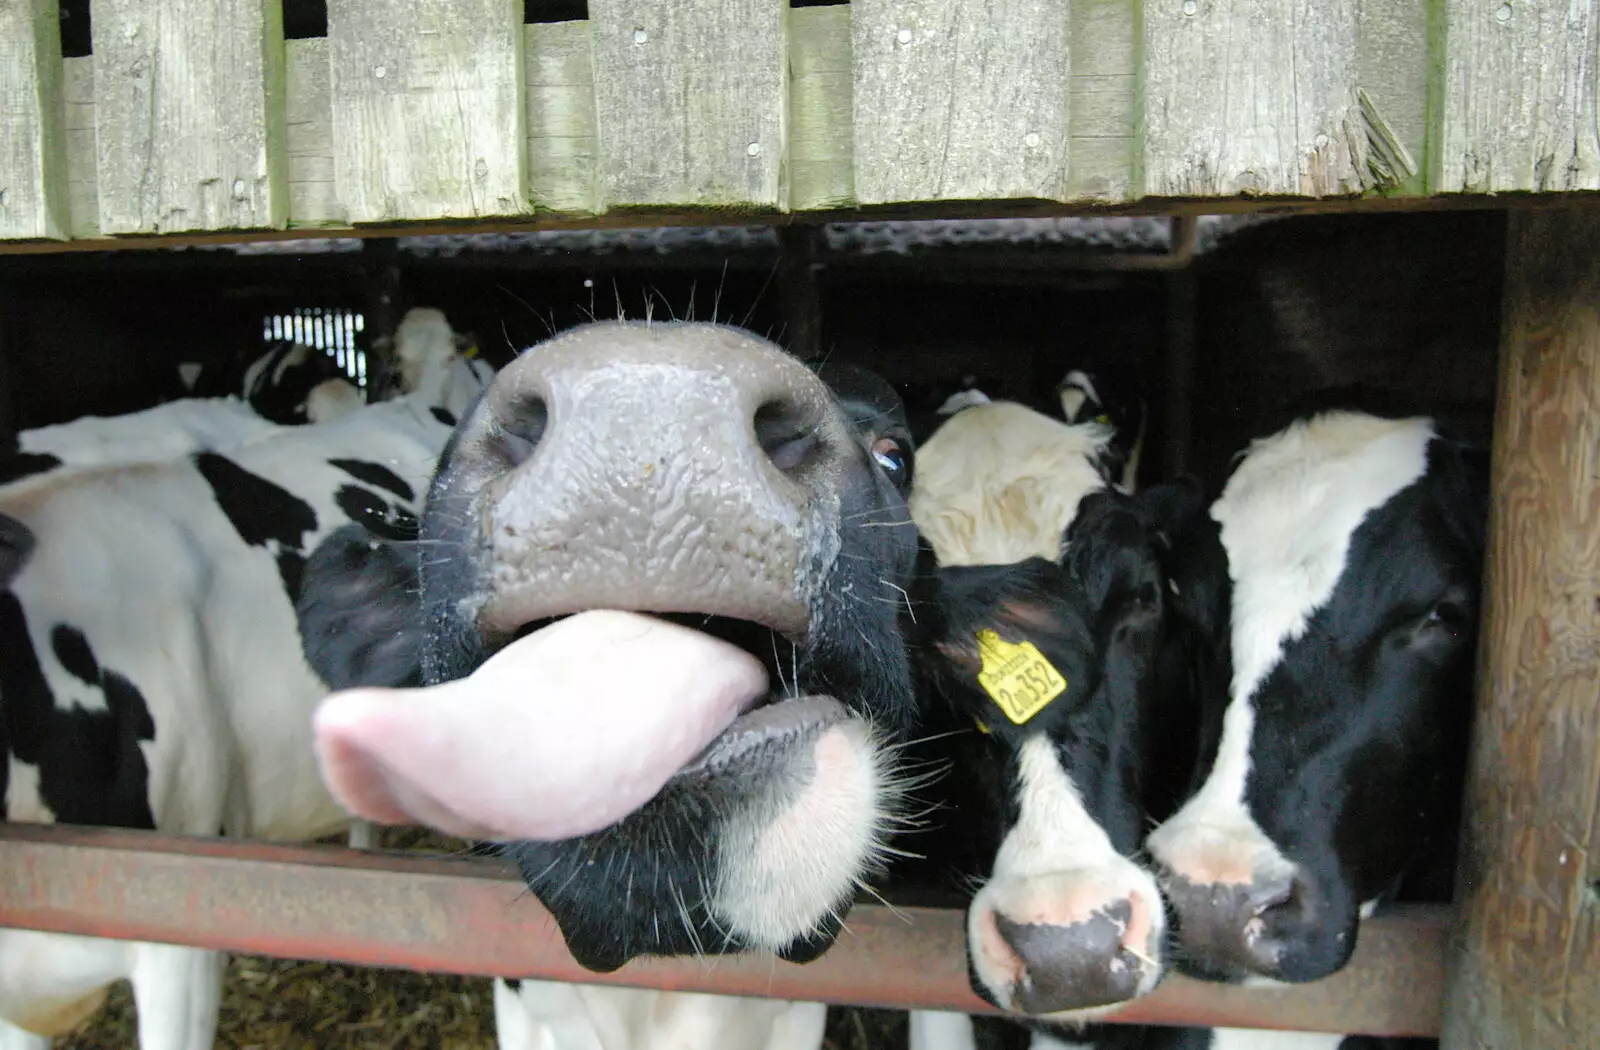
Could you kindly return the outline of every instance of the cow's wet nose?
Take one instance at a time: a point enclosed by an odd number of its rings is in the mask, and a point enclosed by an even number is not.
[[[1160,902],[1137,890],[1088,900],[1069,886],[1063,891],[1045,897],[1032,893],[1036,906],[1020,909],[989,907],[975,901],[972,922],[977,931],[971,949],[985,957],[974,968],[980,973],[1005,974],[1010,995],[999,994],[1001,1007],[1033,1015],[1089,1010],[1131,1000],[1149,991],[1160,977]],[[1004,990],[989,988],[992,995]]]
[[[757,382],[744,396],[731,398],[734,413],[747,417],[745,429],[733,431],[735,437],[749,436],[765,458],[780,471],[789,474],[804,467],[824,446],[822,408],[816,395],[816,380],[799,369],[783,368]],[[545,438],[552,424],[546,384],[552,379],[551,370],[529,367],[520,370],[524,390],[491,406],[489,425],[493,438],[513,466],[527,461]],[[690,375],[676,377],[689,386],[714,377]],[[670,387],[664,384],[660,391],[665,394]]]
[[[1190,968],[1204,976],[1226,978],[1257,976],[1288,982],[1305,982],[1328,976],[1344,965],[1354,945],[1354,927],[1335,916],[1314,884],[1297,873],[1258,878],[1244,884],[1195,884],[1179,879],[1169,880],[1165,890],[1177,916],[1177,935]]]
[[[598,607],[664,612],[692,612],[760,622],[797,638],[809,629],[806,595],[796,592],[802,568],[830,549],[833,480],[855,448],[845,422],[817,374],[775,347],[727,328],[659,325],[582,331],[539,345],[505,369],[460,437],[478,456],[488,478],[482,526],[488,545],[486,567],[493,594],[483,613],[490,630],[512,629],[533,616]]]

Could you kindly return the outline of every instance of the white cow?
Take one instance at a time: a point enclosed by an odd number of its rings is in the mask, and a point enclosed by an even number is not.
[[[413,528],[436,460],[460,415],[483,386],[482,373],[446,347],[451,360],[429,372],[431,387],[317,425],[276,428],[244,443],[163,462],[126,463],[38,474],[0,489],[0,712],[4,718],[6,820],[148,827],[171,833],[302,841],[336,832],[351,823],[322,787],[309,743],[310,713],[329,689],[304,662],[293,605],[306,557],[328,532],[354,519],[401,536]],[[221,955],[199,949],[0,930],[0,1042],[5,1050],[37,1050],[93,1012],[113,980],[133,981],[141,1050],[202,1050],[213,1043],[221,984]]]

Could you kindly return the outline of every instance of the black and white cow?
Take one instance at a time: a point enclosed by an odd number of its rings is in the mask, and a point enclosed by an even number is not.
[[[937,564],[925,566],[912,593],[919,614],[913,633],[928,699],[927,725],[957,772],[950,780],[957,824],[943,833],[973,840],[951,854],[983,883],[968,908],[969,966],[977,993],[1005,1009],[1080,1021],[1152,989],[1160,977],[1166,917],[1155,879],[1135,861],[1145,825],[1139,775],[1144,756],[1140,733],[1150,719],[1166,592],[1157,530],[1131,496],[1117,490],[1109,454],[1117,433],[1106,419],[1067,424],[1011,402],[991,402],[956,412],[920,449],[910,508]],[[931,1015],[913,1017],[914,1032],[941,1023]]]
[[[359,390],[348,379],[345,371],[332,356],[311,346],[289,340],[276,340],[247,368],[243,380],[243,395],[250,407],[266,420],[284,425],[327,422],[359,407],[364,401]]]
[[[280,426],[264,418],[235,397],[178,400],[133,413],[105,417],[86,416],[62,423],[22,431],[17,434],[16,450],[0,457],[0,484],[7,484],[56,469],[91,467],[175,459],[201,449],[223,449],[276,432]]]
[[[904,504],[913,464],[903,409],[889,386],[857,369],[811,370],[769,343],[724,325],[661,323],[593,323],[526,350],[463,420],[441,462],[424,517],[420,604],[398,621],[412,623],[420,654],[389,647],[354,653],[352,638],[393,637],[406,556],[361,555],[359,537],[336,537],[326,559],[346,573],[314,572],[301,611],[313,662],[378,687],[425,681],[424,690],[357,689],[331,697],[316,719],[324,777],[351,811],[382,822],[414,821],[499,844],[558,922],[571,952],[587,968],[610,971],[638,955],[716,954],[763,948],[800,962],[826,951],[859,887],[885,860],[906,792],[891,745],[915,724],[913,679],[903,633],[918,542]],[[628,1020],[650,1017],[651,992],[524,983],[497,988],[502,1038],[589,1046],[605,1032],[634,1033],[635,1046],[658,1045],[657,1034]],[[723,1010],[714,1045],[758,1049],[820,1044],[823,1006],[709,1000]],[[694,999],[667,996],[695,1028]]]
[[[1146,839],[1174,909],[1185,968],[1214,979],[1316,980],[1343,968],[1355,946],[1359,923],[1430,849],[1449,849],[1468,727],[1487,490],[1486,457],[1448,436],[1434,418],[1336,390],[1319,396],[1246,448],[1199,528],[1192,574],[1178,578],[1179,597],[1211,636],[1215,671],[1202,676],[1204,729],[1191,797]]]
[[[137,412],[108,417],[90,416],[19,432],[13,450],[0,457],[0,485],[54,469],[170,460],[204,449],[221,451],[275,432],[280,426],[329,422],[366,404],[359,390],[342,377],[330,357],[302,344],[280,342],[267,349],[246,371],[243,400],[236,396],[182,398]],[[472,342],[452,330],[442,310],[419,306],[406,312],[394,340],[398,366],[375,393],[374,402],[424,391],[441,422],[451,427],[468,402],[464,397],[488,384],[494,370],[479,358]]]
[[[1131,388],[1126,376],[1117,371],[1095,371],[1075,367],[1068,371],[1056,388],[1062,419],[1071,424],[1094,422],[1111,427],[1115,436],[1106,452],[1102,465],[1124,491],[1132,492],[1137,486],[1148,425],[1148,409],[1146,401],[1137,390]]]
[[[405,315],[397,327],[393,342],[393,367],[376,383],[379,399],[391,392],[431,388],[441,383],[443,370],[464,367],[472,371],[485,386],[492,380],[494,372],[479,356],[477,344],[470,336],[455,332],[442,311],[432,307],[412,307]],[[442,419],[453,424],[454,420]]]
[[[336,527],[356,520],[383,536],[414,537],[426,485],[452,430],[437,414],[462,411],[477,394],[477,374],[462,367],[445,384],[314,426],[281,428],[224,452],[203,450],[177,460],[46,472],[0,489],[0,738],[7,759],[0,776],[7,820],[109,825],[193,834],[304,840],[337,831],[350,822],[319,781],[310,739],[310,713],[329,690],[303,659],[293,603],[302,586],[307,555]],[[106,985],[126,976],[133,981],[142,1050],[210,1047],[222,981],[218,954],[194,949],[0,930],[0,1015],[7,1048],[40,1047],[97,1008]]]
[[[327,378],[309,386],[296,367],[268,367],[292,349],[313,353],[308,347],[289,344],[266,351],[252,367],[246,400],[233,396],[183,398],[144,410],[109,417],[85,416],[63,423],[24,430],[17,434],[14,451],[0,457],[0,485],[62,467],[73,468],[171,460],[202,449],[221,450],[271,434],[284,425],[327,422],[364,405],[359,390],[342,378]],[[274,405],[296,405],[295,411],[272,412]],[[439,363],[451,368],[448,355]]]

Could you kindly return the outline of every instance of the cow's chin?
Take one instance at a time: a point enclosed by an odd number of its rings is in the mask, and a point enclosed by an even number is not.
[[[806,664],[797,646],[763,625],[696,614],[663,614],[662,618],[714,635],[756,656],[768,669],[772,688],[670,778],[655,798],[609,828],[560,843],[508,843],[530,888],[555,917],[577,962],[594,971],[611,971],[638,955],[711,955],[755,949],[772,951],[791,961],[809,961],[830,947],[861,882],[882,867],[895,790],[880,734],[842,698],[800,691]],[[544,618],[513,632],[518,637],[553,622]]]

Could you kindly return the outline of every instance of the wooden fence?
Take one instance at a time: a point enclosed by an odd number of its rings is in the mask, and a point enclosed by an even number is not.
[[[966,215],[1118,205],[1154,209],[1232,201],[1377,199],[1408,201],[1512,192],[1567,192],[1600,188],[1595,94],[1600,17],[1592,0],[995,0],[875,0],[790,10],[785,0],[590,0],[588,21],[524,25],[522,0],[329,0],[326,38],[283,40],[280,0],[93,0],[93,56],[61,59],[55,0],[6,0],[0,11],[0,241],[84,239],[455,222],[533,223],[653,212],[704,221],[872,208],[937,214],[941,201]]]

